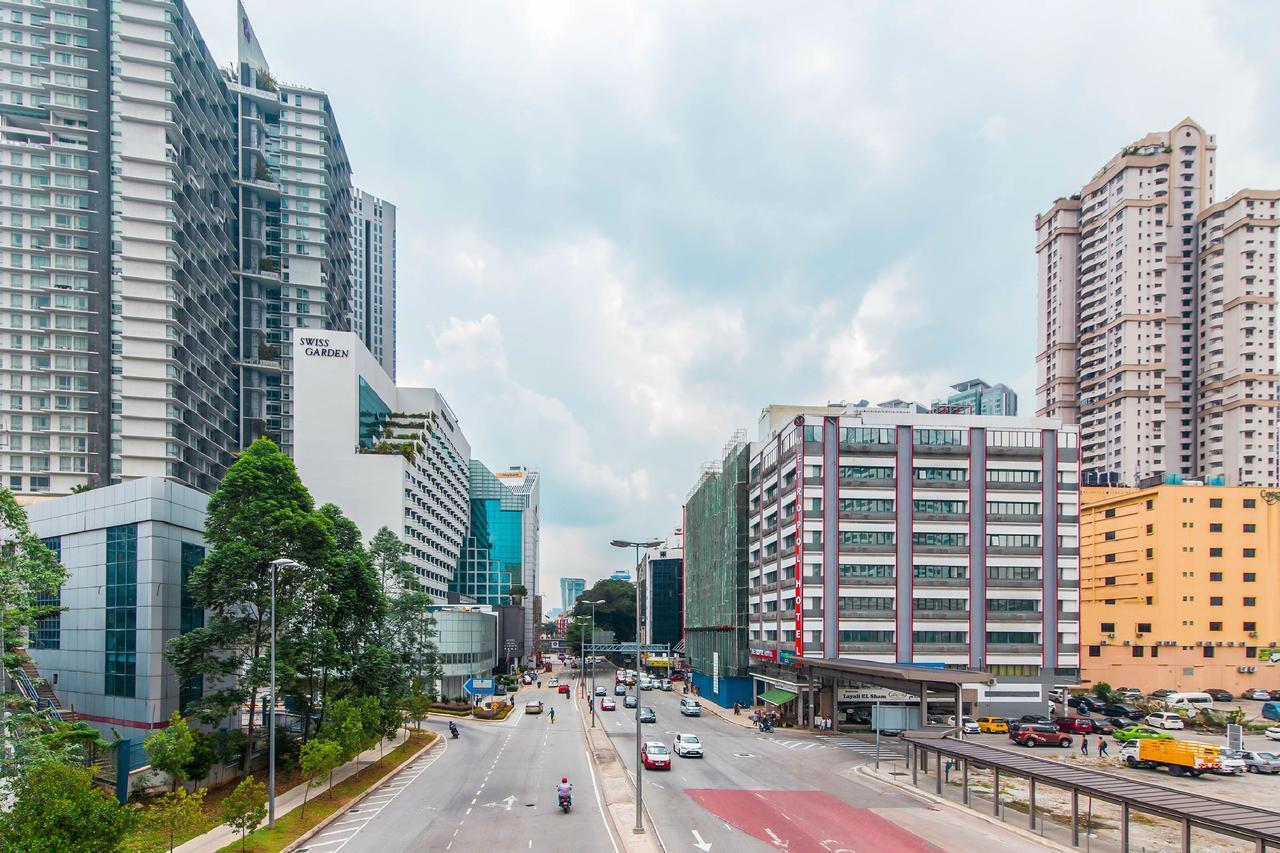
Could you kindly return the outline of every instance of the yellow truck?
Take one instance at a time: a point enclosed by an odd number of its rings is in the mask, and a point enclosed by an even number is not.
[[[1171,775],[1178,776],[1186,775],[1197,776],[1204,772],[1221,769],[1222,750],[1219,746],[1186,740],[1166,739],[1148,739],[1128,742],[1121,749],[1119,755],[1131,768],[1149,768],[1166,767]]]

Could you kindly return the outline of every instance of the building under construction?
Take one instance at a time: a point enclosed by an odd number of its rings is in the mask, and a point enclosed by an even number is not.
[[[684,509],[684,644],[693,672],[693,680],[701,698],[728,707],[736,703],[751,704],[751,683],[748,675],[749,653],[748,639],[747,496],[750,448],[741,430],[726,445],[720,462],[708,463],[687,498]]]

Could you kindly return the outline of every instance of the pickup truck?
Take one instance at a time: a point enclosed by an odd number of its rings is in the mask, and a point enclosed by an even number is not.
[[[1206,772],[1218,771],[1221,767],[1221,747],[1214,745],[1185,740],[1165,739],[1131,741],[1121,748],[1119,755],[1131,768],[1149,768],[1166,767],[1170,775],[1178,776],[1189,775],[1194,777]]]

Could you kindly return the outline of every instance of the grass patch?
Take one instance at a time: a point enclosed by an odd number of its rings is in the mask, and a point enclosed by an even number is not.
[[[368,765],[352,776],[307,803],[304,816],[300,807],[277,819],[275,829],[268,829],[264,826],[247,836],[244,847],[237,841],[222,848],[218,853],[234,853],[243,849],[249,853],[274,853],[283,849],[330,816],[348,805],[376,782],[436,739],[437,735],[420,730],[412,731],[407,741],[380,759]]]

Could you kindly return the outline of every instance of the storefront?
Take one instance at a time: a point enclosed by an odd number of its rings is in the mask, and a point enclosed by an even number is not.
[[[918,696],[886,688],[864,685],[835,688],[836,708],[836,719],[839,725],[869,725],[872,719],[874,708],[879,705],[883,708],[895,707],[908,708],[918,711],[919,701]],[[949,707],[945,712],[950,713]]]

